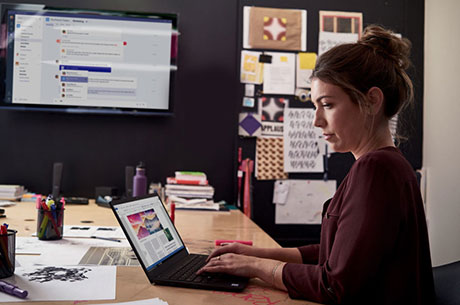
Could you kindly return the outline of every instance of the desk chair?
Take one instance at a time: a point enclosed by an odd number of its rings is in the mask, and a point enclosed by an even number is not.
[[[460,304],[460,261],[459,261],[433,268],[433,272],[434,282],[436,294],[436,305],[456,305]]]

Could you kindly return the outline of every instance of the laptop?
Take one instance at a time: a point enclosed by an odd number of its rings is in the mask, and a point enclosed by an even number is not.
[[[111,207],[118,221],[150,282],[155,284],[190,288],[219,290],[236,292],[241,291],[246,287],[249,279],[220,273],[211,273],[196,275],[196,271],[205,265],[207,255],[195,254],[190,254],[186,248],[177,230],[171,220],[159,196],[156,193],[141,197],[129,198],[111,202]]]

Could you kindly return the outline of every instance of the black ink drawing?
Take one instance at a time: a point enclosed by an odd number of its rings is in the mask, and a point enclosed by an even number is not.
[[[58,267],[48,266],[50,267],[37,268],[34,272],[28,273],[23,274],[23,276],[27,276],[29,279],[29,281],[35,281],[41,283],[52,281],[58,281],[71,282],[80,281],[88,279],[88,278],[85,274],[93,269],[86,268],[80,267],[82,268],[68,268]]]

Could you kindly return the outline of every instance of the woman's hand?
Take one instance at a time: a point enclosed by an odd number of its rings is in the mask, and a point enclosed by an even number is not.
[[[219,273],[225,273],[237,276],[246,277],[254,277],[258,276],[261,263],[262,259],[250,256],[232,253],[227,252],[223,254],[219,254],[223,248],[228,247],[226,246],[219,249],[215,250],[208,259],[208,263],[197,272],[198,275],[204,272]],[[214,253],[218,253],[217,254],[211,257]],[[231,249],[236,249],[239,247],[235,247]]]
[[[268,259],[227,252],[218,256],[214,256],[207,261],[209,262],[196,273],[199,274],[206,272],[214,273],[216,272],[221,273],[225,273],[237,276],[252,278],[257,277],[279,289],[286,290],[285,286],[282,279],[282,271],[285,264],[284,262]],[[231,249],[245,249],[245,247],[235,246]]]
[[[207,263],[208,262],[213,258],[220,256],[226,253],[243,254],[241,255],[252,256],[256,256],[255,254],[255,250],[252,246],[244,245],[240,243],[235,242],[224,246],[219,247],[212,252],[207,259]]]

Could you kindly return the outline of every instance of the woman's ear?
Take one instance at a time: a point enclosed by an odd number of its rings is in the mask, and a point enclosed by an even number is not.
[[[368,99],[369,103],[369,108],[370,115],[374,115],[378,114],[381,109],[383,112],[384,101],[384,97],[383,93],[381,89],[377,87],[371,87],[368,91],[366,95]]]

